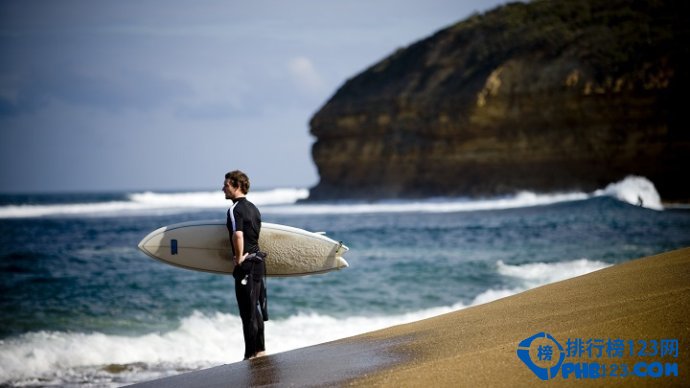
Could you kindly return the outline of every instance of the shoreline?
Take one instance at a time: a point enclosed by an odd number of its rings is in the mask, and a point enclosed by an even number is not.
[[[557,384],[616,385],[681,385],[688,380],[690,331],[690,321],[687,317],[690,305],[690,247],[623,263],[585,275],[539,287],[495,301],[427,319],[287,352],[136,384],[133,387],[162,387],[171,386],[194,387],[276,385],[435,386],[526,386],[543,381],[518,356],[519,345],[537,333],[548,333],[563,350],[551,346],[555,356],[564,354],[563,362],[536,360],[536,341],[529,348],[529,359],[539,366],[556,369],[550,381]],[[589,368],[594,363],[607,366],[607,377],[595,376],[601,368],[591,376],[581,370],[579,379],[572,368]],[[652,355],[653,342],[671,344],[676,340],[676,357],[670,352],[662,357],[658,345],[656,355]],[[636,347],[632,353],[626,349],[610,358],[608,341],[622,340],[623,346]],[[671,365],[669,376],[654,377],[657,363],[675,365],[677,377]],[[602,349],[600,358],[587,353],[587,340]],[[573,357],[565,352],[576,352],[573,343],[580,343],[585,352]],[[623,364],[632,372],[621,377]],[[618,374],[612,375],[615,364]]]

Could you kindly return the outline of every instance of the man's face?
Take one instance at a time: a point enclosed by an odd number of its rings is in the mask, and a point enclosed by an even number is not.
[[[231,200],[236,198],[239,188],[235,188],[231,185],[230,180],[226,179],[225,181],[224,179],[223,191],[225,195],[225,198]]]

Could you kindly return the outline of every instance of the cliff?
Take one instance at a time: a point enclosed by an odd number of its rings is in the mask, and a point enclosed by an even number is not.
[[[310,121],[311,132],[316,138],[312,152],[321,180],[310,192],[310,200],[341,199],[409,198],[435,196],[493,196],[525,190],[544,192],[571,190],[591,191],[633,173],[653,180],[664,201],[690,200],[690,187],[686,166],[690,166],[690,132],[688,117],[682,105],[688,85],[688,35],[686,3],[682,1],[564,0],[509,4],[483,14],[475,15],[394,53],[345,83]]]

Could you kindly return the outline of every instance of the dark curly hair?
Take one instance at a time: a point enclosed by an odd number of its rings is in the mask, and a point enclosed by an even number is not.
[[[237,170],[229,172],[225,175],[225,179],[230,181],[231,186],[238,188],[245,194],[249,193],[250,184],[248,176],[244,172]]]

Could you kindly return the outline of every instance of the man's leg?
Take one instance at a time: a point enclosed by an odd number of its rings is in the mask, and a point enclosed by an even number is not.
[[[255,320],[257,329],[256,334],[256,343],[255,347],[256,355],[260,356],[264,355],[265,351],[264,324],[263,316],[262,314],[258,296],[260,295],[262,286],[261,282],[254,282],[253,299],[255,310],[254,318]]]
[[[236,296],[241,319],[242,321],[243,333],[245,346],[244,359],[247,359],[254,356],[256,352],[256,337],[258,329],[255,317],[255,304],[252,303],[252,299],[251,284],[242,285],[240,281],[236,281],[235,286]]]

